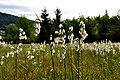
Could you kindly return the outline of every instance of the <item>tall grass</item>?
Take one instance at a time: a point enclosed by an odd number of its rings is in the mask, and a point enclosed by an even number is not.
[[[15,79],[19,80],[24,79],[48,79],[46,80],[52,79],[56,80],[57,79],[63,80],[64,79],[79,80],[84,79],[82,80],[89,79],[108,79],[106,80],[113,79],[120,79],[119,75],[120,69],[119,70],[120,64],[120,59],[119,48],[114,45],[120,46],[119,45],[119,43],[112,43],[114,47],[111,49],[110,54],[103,50],[102,53],[105,53],[103,54],[100,53],[95,51],[94,48],[93,43],[89,43],[91,44],[85,44],[85,47],[87,48],[82,49],[81,47],[81,51],[78,52],[77,53],[75,48],[73,49],[71,49],[69,44],[67,45],[66,50],[65,58],[60,61],[60,57],[56,56],[58,55],[57,53],[58,49],[59,49],[61,56],[63,51],[64,52],[63,48],[59,45],[55,46],[55,44],[53,47],[55,51],[55,53],[51,55],[52,52],[49,50],[50,46],[46,44],[48,46],[44,47],[41,47],[46,50],[44,51],[39,50],[39,46],[43,44],[35,44],[35,46],[28,45],[24,45],[21,47],[25,50],[20,51],[16,57],[16,54],[13,58],[11,54],[9,57],[6,57],[6,53],[12,51],[9,46],[5,47],[2,45],[0,45],[2,47],[0,50],[1,53],[3,51],[0,56],[2,61],[4,62],[0,67],[0,79]],[[27,54],[25,59],[25,52],[26,54],[28,50],[31,51],[30,54]],[[35,52],[32,52],[32,49],[35,49]],[[111,50],[115,50],[115,52],[113,55],[113,51]],[[2,56],[5,56],[4,60],[3,58],[2,60]],[[101,47],[104,44],[100,44]],[[16,62],[16,58],[17,57],[17,64]],[[34,58],[32,58],[33,54],[34,56]],[[30,50],[30,46],[32,47]],[[48,54],[46,53],[48,50]],[[32,56],[31,57],[27,57],[30,56]],[[13,46],[12,44],[11,46]],[[39,53],[39,57],[38,55]]]

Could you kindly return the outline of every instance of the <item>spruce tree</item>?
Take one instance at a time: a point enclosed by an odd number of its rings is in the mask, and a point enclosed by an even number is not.
[[[59,26],[61,22],[61,17],[62,13],[61,15],[61,10],[57,8],[55,12],[56,18],[57,26]]]
[[[45,7],[42,11],[41,16],[42,20],[41,21],[41,31],[39,35],[39,39],[41,43],[42,42],[47,41],[45,42],[49,43],[50,32],[49,23],[49,17],[48,19],[49,14],[47,13],[47,9]]]

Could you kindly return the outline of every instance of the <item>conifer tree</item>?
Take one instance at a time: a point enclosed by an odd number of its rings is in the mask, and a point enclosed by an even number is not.
[[[39,35],[39,38],[40,42],[43,41],[41,42],[45,41],[49,43],[50,32],[49,23],[49,17],[48,19],[49,14],[47,13],[47,9],[45,7],[42,11],[41,16],[42,20],[41,21],[41,31]]]

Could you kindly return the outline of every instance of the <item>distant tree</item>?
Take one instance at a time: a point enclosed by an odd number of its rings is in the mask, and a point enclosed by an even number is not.
[[[107,11],[106,9],[105,15],[101,17],[101,20],[100,24],[101,26],[99,28],[99,33],[101,37],[101,38],[99,39],[104,40],[107,38],[107,35],[106,35],[108,31],[109,18],[109,16],[107,12]]]
[[[50,32],[50,27],[49,23],[50,19],[48,18],[49,14],[47,13],[47,9],[45,7],[42,11],[41,18],[42,18],[41,23],[41,31],[39,35],[39,39],[41,43],[42,42],[45,41],[49,43],[50,41],[49,42]]]
[[[55,25],[54,20],[51,20],[50,18],[49,25],[50,29],[50,33],[54,38],[54,34],[56,29],[54,23]]]
[[[79,19],[75,19],[73,16],[73,19],[71,21],[71,26],[73,26],[73,32],[75,39],[76,37],[80,38],[79,29],[80,31],[80,25],[79,27],[80,20]]]
[[[97,20],[95,20],[95,16],[93,19],[93,17],[89,18],[91,17],[88,17],[84,20],[85,24],[85,29],[88,34],[88,35],[85,41],[88,42],[92,42],[98,39],[99,35],[98,34],[98,26],[96,24]]]
[[[7,41],[12,41],[16,42],[16,40],[18,41],[17,35],[19,31],[17,31],[19,27],[20,28],[23,28],[28,38],[26,42],[28,43],[38,41],[36,42],[40,42],[47,41],[49,44],[50,40],[49,39],[51,34],[52,34],[54,39],[55,35],[55,31],[58,30],[59,30],[59,25],[62,23],[66,31],[66,35],[69,35],[69,27],[73,26],[73,28],[74,38],[79,37],[80,39],[80,35],[79,32],[80,28],[79,25],[80,21],[83,21],[85,24],[85,30],[87,31],[88,35],[86,39],[83,41],[88,42],[99,41],[107,39],[114,41],[119,41],[120,39],[117,38],[119,38],[120,30],[120,11],[118,12],[116,16],[109,17],[107,10],[106,10],[104,15],[102,16],[98,15],[100,16],[89,17],[85,18],[84,17],[83,15],[78,18],[68,19],[61,21],[61,10],[57,8],[55,11],[55,16],[57,16],[53,19],[51,19],[48,17],[49,15],[46,8],[45,7],[42,11],[41,16],[42,19],[40,20],[41,30],[39,36],[37,37],[34,36],[34,29],[35,29],[33,25],[34,23],[35,22],[27,19],[28,18],[22,17],[21,17],[17,20],[16,25],[11,24],[11,25],[6,26],[6,31],[5,38],[3,38]],[[5,23],[9,23],[7,21],[3,20],[3,22],[0,18],[1,22],[0,25],[5,22]],[[4,14],[0,14],[0,17],[3,17]],[[15,22],[11,20],[9,20],[12,22]],[[14,36],[15,34],[16,36],[16,37]],[[10,32],[12,31],[13,33]],[[17,32],[15,32],[16,30]],[[15,37],[12,37],[13,36]]]
[[[61,11],[58,7],[55,12],[56,17],[55,21],[56,25],[56,29],[57,27],[58,29],[61,22],[61,14],[62,16]]]
[[[59,30],[59,25],[62,23],[61,18],[61,14],[62,16],[61,11],[59,8],[55,8],[57,9],[54,11],[56,17],[52,20],[50,22],[50,27],[51,29],[50,34],[52,34],[54,40],[55,35],[55,31]]]
[[[34,35],[35,28],[34,27],[34,21],[28,20],[27,18],[23,17],[19,17],[18,22],[17,20],[16,25],[18,28],[22,28],[25,32],[27,37],[27,40],[25,42],[29,43],[34,42],[36,41],[36,37]]]
[[[14,24],[8,24],[10,25],[6,26],[5,33],[5,39],[4,37],[5,41],[9,42],[14,41],[12,42],[17,43],[19,40],[19,31],[18,27]]]
[[[115,16],[112,16],[109,21],[110,23],[108,24],[113,25],[118,25],[119,23],[119,17]]]

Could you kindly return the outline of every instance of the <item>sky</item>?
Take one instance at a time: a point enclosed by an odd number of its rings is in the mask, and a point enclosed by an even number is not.
[[[105,14],[105,10],[107,10],[109,15],[112,16],[118,15],[117,14],[118,10],[119,12],[120,6],[120,0],[0,0],[0,12],[7,13],[18,16],[24,16],[28,18],[28,19],[35,20],[36,18],[35,13],[36,13],[40,16],[43,9],[46,8],[49,14],[50,19],[51,18],[55,18],[55,13],[54,13],[56,8],[59,8],[61,11],[62,15],[62,19],[66,19],[67,18],[72,19],[73,17],[77,18],[82,15],[86,16],[84,17],[93,16],[91,17],[96,16],[101,15],[101,16]]]

